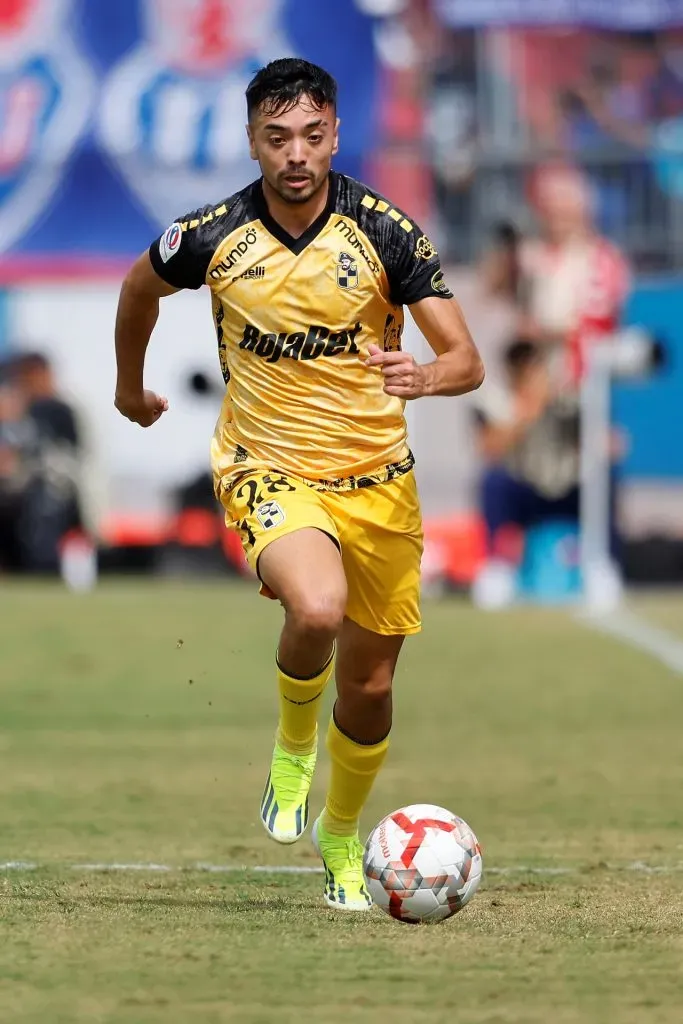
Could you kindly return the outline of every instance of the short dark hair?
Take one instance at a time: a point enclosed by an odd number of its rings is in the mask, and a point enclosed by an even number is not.
[[[316,108],[321,109],[328,104],[336,107],[337,95],[337,84],[334,78],[322,68],[305,60],[294,58],[283,58],[271,62],[259,70],[248,86],[246,93],[248,115],[250,120],[253,113],[262,108],[268,115],[276,115],[288,112],[296,105],[302,96],[308,96]]]
[[[503,356],[503,362],[508,372],[515,375],[542,360],[542,354],[540,348],[533,342],[522,339],[517,339],[510,344],[505,350]]]
[[[28,372],[36,370],[47,370],[51,369],[51,365],[50,361],[46,355],[39,351],[26,351],[15,356],[13,363],[16,373]]]
[[[520,233],[514,222],[504,219],[495,222],[492,227],[492,235],[495,242],[499,246],[511,249],[515,249],[518,245],[521,239]]]

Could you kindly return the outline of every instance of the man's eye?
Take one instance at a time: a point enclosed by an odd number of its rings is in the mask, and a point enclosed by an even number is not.
[[[312,144],[317,144],[321,142],[323,138],[322,134],[316,134],[309,136],[309,142]]]

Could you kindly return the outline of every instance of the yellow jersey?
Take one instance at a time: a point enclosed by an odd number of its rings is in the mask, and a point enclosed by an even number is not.
[[[327,207],[301,237],[293,238],[270,216],[259,180],[220,204],[200,209],[177,220],[148,250],[155,272],[172,287],[197,289],[205,284],[210,288],[221,368],[227,388],[212,444],[212,463],[217,495],[233,486],[243,472],[274,470],[292,474],[320,489],[346,490],[388,480],[412,469],[413,459],[408,447],[403,400],[384,394],[382,373],[364,365],[371,342],[386,350],[400,350],[404,321],[403,308],[428,296],[453,297],[444,282],[437,250],[417,225],[380,195],[347,176],[331,172]]]

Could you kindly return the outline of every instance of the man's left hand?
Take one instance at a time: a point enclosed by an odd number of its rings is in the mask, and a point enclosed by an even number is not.
[[[380,367],[384,380],[384,392],[389,395],[398,397],[405,400],[416,399],[424,396],[428,393],[426,368],[418,364],[410,353],[401,351],[385,352],[376,345],[371,344],[368,349],[369,357],[366,361],[367,367]]]

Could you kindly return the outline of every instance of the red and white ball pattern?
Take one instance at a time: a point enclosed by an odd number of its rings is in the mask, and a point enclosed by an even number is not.
[[[419,804],[402,808],[385,817],[371,833],[365,846],[364,870],[369,890],[375,903],[390,916],[407,923],[438,922],[447,919],[462,909],[476,893],[482,877],[482,854],[477,838],[465,821],[441,806]]]

